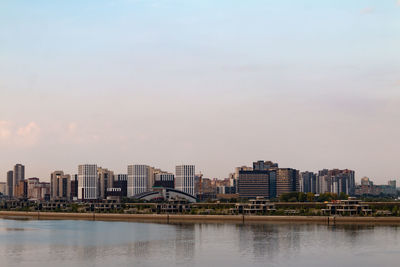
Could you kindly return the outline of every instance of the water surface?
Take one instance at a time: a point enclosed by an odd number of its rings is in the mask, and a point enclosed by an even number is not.
[[[400,259],[400,226],[347,225],[332,226],[313,224],[232,224],[168,224],[63,220],[38,221],[34,220],[0,220],[0,266],[7,266],[167,266],[263,266],[378,266],[398,266]]]

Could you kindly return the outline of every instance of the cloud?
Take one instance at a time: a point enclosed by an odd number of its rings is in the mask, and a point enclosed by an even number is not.
[[[370,14],[374,12],[375,10],[375,8],[371,7],[367,7],[362,9],[361,9],[360,13],[363,14]]]
[[[0,121],[0,141],[5,140],[7,140],[11,135],[10,123],[6,121]]]
[[[34,122],[30,122],[25,126],[18,128],[16,132],[16,136],[17,138],[18,144],[31,146],[36,144],[38,140],[40,133],[41,130],[39,126]]]
[[[30,122],[26,125],[17,127],[11,122],[7,121],[0,121],[0,145],[7,146],[11,145],[12,146],[23,147],[36,145],[38,141],[39,137],[41,131],[39,126],[34,122]]]
[[[400,0],[397,0],[397,5],[400,6]]]

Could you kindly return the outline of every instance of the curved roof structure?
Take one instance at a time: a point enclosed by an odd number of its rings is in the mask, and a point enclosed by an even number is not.
[[[168,200],[176,198],[181,198],[186,200],[189,202],[193,203],[197,202],[197,199],[193,196],[189,194],[179,190],[171,188],[156,188],[159,190],[144,192],[133,196],[133,198],[138,199],[140,199],[150,201],[157,199],[164,198],[162,199]]]

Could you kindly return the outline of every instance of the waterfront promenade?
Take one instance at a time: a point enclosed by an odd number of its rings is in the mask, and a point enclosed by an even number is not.
[[[276,222],[297,223],[295,222],[332,224],[341,223],[381,223],[400,224],[400,217],[370,217],[348,216],[274,216],[252,215],[194,215],[172,214],[124,214],[102,213],[75,213],[53,212],[34,212],[12,211],[0,211],[0,218],[7,219],[25,219],[48,220],[87,220],[110,221],[124,221],[147,222],[170,223],[197,223],[258,223]]]

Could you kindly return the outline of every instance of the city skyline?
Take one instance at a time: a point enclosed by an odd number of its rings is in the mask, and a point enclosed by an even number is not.
[[[356,171],[357,179],[366,176],[380,183],[399,177],[398,159],[400,126],[397,121],[400,114],[400,55],[399,51],[400,4],[397,0],[345,1],[255,1],[247,4],[242,1],[155,1],[123,0],[75,1],[56,3],[50,1],[5,1],[0,4],[0,89],[2,93],[0,100],[0,180],[5,181],[7,171],[18,161],[28,166],[26,176],[49,180],[51,172],[58,169],[71,173],[82,162],[92,162],[120,173],[131,163],[152,165],[171,172],[181,162],[193,164],[209,177],[225,178],[234,168],[261,158],[304,171],[317,171],[323,168],[350,168]]]
[[[101,170],[113,173],[113,174],[118,181],[120,176],[129,177],[130,170],[136,166],[146,169],[145,174],[139,176],[147,177],[150,173],[153,175],[158,174],[176,174],[178,166],[196,166],[195,175],[200,174],[205,178],[222,180],[231,178],[238,169],[245,168],[242,170],[259,170],[260,166],[256,165],[265,162],[258,159],[246,163],[231,167],[231,171],[222,177],[213,177],[206,174],[208,173],[198,169],[196,164],[191,163],[187,165],[180,163],[176,164],[171,168],[161,168],[159,163],[154,165],[142,163],[143,164],[133,163],[127,164],[124,169],[120,171],[110,168],[106,165],[103,165],[92,162],[93,163],[80,163],[75,166],[75,170],[69,170],[61,167],[59,168],[54,168],[50,171],[48,176],[43,177],[36,175],[30,175],[30,166],[26,169],[27,165],[20,162],[13,164],[16,166],[11,166],[8,171],[4,174],[5,179],[2,180],[0,175],[0,182],[7,182],[8,173],[11,173],[11,178],[13,178],[15,168],[18,166],[22,167],[25,179],[32,178],[39,178],[43,181],[47,182],[51,182],[54,173],[62,172],[66,175],[78,175],[80,167],[86,165],[95,166]],[[373,177],[364,175],[364,176],[357,175],[357,170],[348,167],[344,168],[332,167],[333,168],[324,167],[314,170],[306,170],[295,168],[292,166],[286,166],[282,165],[281,169],[293,169],[306,174],[310,173],[316,175],[324,171],[333,170],[350,170],[355,173],[354,177],[356,181],[360,181],[360,183],[356,182],[358,184],[362,184],[362,180],[365,178],[385,184],[388,181],[394,180],[397,181],[398,177],[388,177],[382,182]],[[149,189],[149,185],[143,185],[141,187]],[[274,164],[273,161],[265,161],[266,163],[270,163]]]

